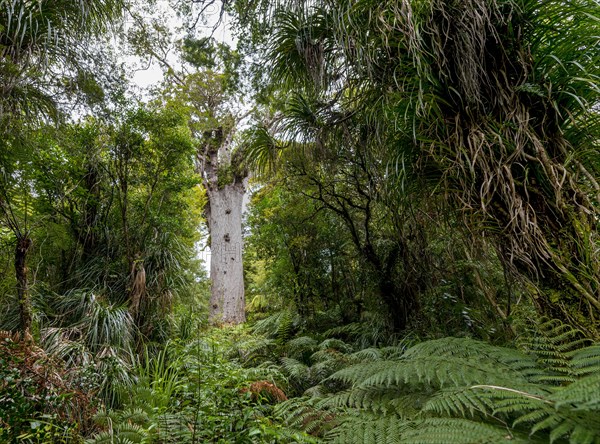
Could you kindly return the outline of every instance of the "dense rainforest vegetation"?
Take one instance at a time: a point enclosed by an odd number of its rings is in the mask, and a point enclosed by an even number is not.
[[[0,443],[501,443],[505,442],[600,443],[600,3],[596,0],[342,0],[338,1],[198,0],[0,0]],[[151,66],[163,79],[142,90],[132,79]],[[199,257],[210,247],[210,265]]]

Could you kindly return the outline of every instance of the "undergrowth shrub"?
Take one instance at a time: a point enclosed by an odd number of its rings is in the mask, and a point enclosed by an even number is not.
[[[110,303],[104,295],[91,290],[80,289],[58,294],[43,288],[33,293],[36,304],[45,303],[45,308],[39,312],[44,314],[44,319],[36,323],[39,336],[39,345],[47,354],[60,361],[87,379],[90,387],[88,391],[98,402],[110,407],[117,406],[121,403],[118,395],[119,387],[131,385],[133,381],[131,377],[134,354],[134,338],[136,334],[135,326],[126,306],[122,304]]]
[[[98,412],[96,419],[102,430],[88,442],[93,444],[126,442],[163,443],[291,443],[314,442],[314,439],[303,433],[283,426],[283,419],[273,415],[273,405],[288,398],[268,367],[245,368],[236,360],[231,358],[231,350],[234,342],[247,339],[247,334],[241,329],[232,328],[223,330],[215,329],[185,341],[170,341],[156,353],[145,352],[145,357],[136,367],[136,384],[121,395],[124,402],[123,409]]]
[[[363,321],[330,328],[313,335],[308,334],[309,329],[301,327],[301,319],[290,311],[283,311],[274,314],[256,323],[252,328],[253,334],[237,344],[230,355],[239,359],[247,367],[259,369],[269,369],[272,375],[289,396],[300,396],[309,391],[314,394],[326,390],[333,390],[338,383],[328,377],[335,372],[350,365],[401,353],[410,342],[410,338],[399,339],[396,335],[389,334],[389,326],[385,321],[370,314],[366,315]]]
[[[41,349],[31,343],[19,341],[5,333],[0,338],[0,443],[73,443],[82,442],[81,434],[89,432],[93,425],[92,420],[96,407],[93,399],[89,382],[77,369],[68,369],[64,363],[49,356]]]

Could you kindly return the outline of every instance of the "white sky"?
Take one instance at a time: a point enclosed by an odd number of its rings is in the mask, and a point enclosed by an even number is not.
[[[215,25],[219,17],[220,12],[217,5],[213,5],[205,10],[205,21],[199,20],[195,28],[197,37],[204,37],[212,35],[215,40],[219,42],[224,42],[234,47],[236,42],[230,30],[228,15],[224,15],[221,23],[217,29],[213,31]],[[142,61],[134,57],[127,57],[126,62],[129,66],[137,68],[132,77],[132,83],[142,89],[148,89],[157,85],[163,78],[162,70],[158,63],[154,62],[147,68]],[[182,22],[170,7],[167,0],[159,0],[156,5],[155,11],[156,15],[163,18],[167,16],[167,23],[170,29],[174,30],[182,26]],[[177,67],[178,62],[178,58],[175,53],[171,53],[168,61]]]

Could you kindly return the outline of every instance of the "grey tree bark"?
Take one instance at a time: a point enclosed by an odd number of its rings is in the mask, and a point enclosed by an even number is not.
[[[233,130],[224,136],[220,128],[204,134],[206,142],[204,152],[198,156],[200,171],[203,177],[208,199],[206,213],[210,237],[211,259],[210,269],[211,275],[211,291],[209,319],[212,324],[237,324],[245,322],[245,298],[242,255],[243,251],[242,226],[243,198],[246,192],[247,172],[241,166],[241,158],[231,154],[230,148]]]

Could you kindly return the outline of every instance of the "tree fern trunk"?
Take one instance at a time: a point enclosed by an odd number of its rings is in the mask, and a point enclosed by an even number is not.
[[[20,315],[20,328],[24,338],[31,338],[32,310],[28,285],[27,268],[26,262],[28,253],[32,245],[32,241],[27,234],[17,236],[17,242],[15,252],[15,259],[14,264],[17,283],[17,294],[19,303]]]

